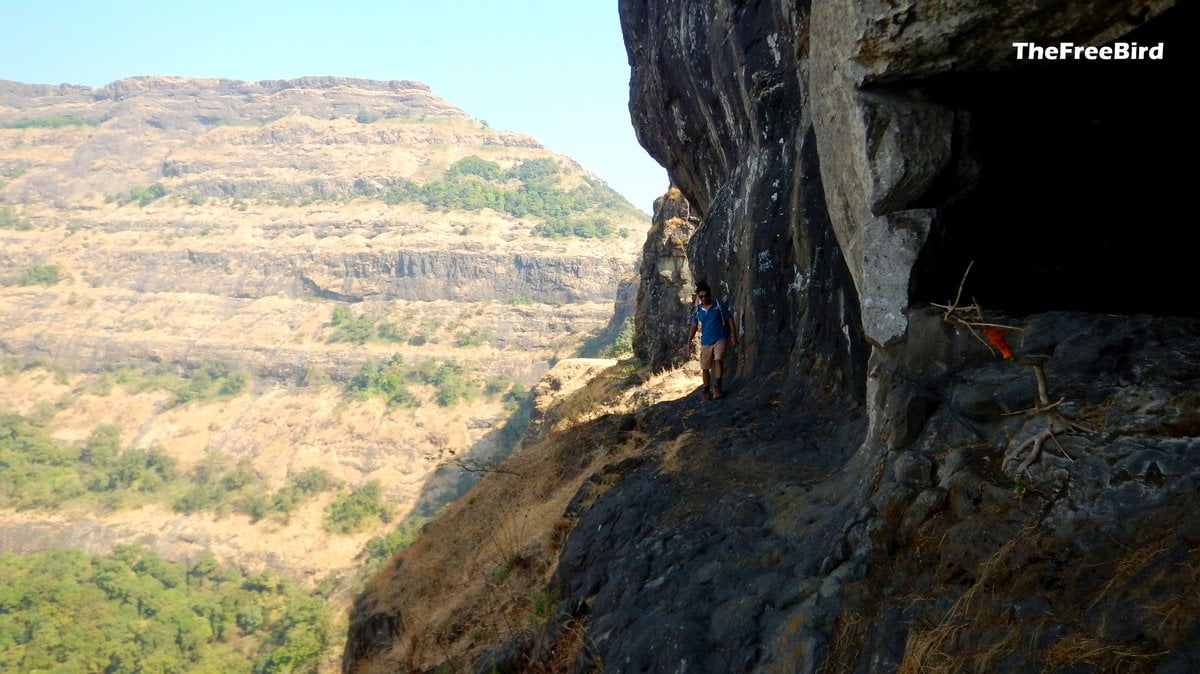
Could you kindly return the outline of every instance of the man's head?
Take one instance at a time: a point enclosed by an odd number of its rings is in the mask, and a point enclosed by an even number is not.
[[[700,282],[696,287],[696,293],[697,297],[703,304],[707,305],[711,303],[712,297],[711,290],[706,282]]]

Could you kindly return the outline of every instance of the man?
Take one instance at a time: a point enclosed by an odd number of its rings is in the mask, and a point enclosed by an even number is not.
[[[698,330],[701,335],[701,345],[700,360],[703,384],[703,389],[700,396],[702,401],[722,397],[721,383],[723,375],[723,362],[727,347],[736,346],[736,337],[732,313],[724,303],[714,299],[707,283],[702,281],[696,288],[696,295],[699,302],[692,311],[687,346],[689,354],[693,347],[693,340]],[[710,379],[710,368],[713,374]]]

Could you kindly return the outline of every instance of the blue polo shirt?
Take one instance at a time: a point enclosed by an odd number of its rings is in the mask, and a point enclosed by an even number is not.
[[[714,299],[711,307],[705,308],[702,303],[695,306],[691,314],[690,323],[698,324],[701,335],[700,346],[709,346],[727,338],[728,332],[725,319],[731,318],[732,314],[726,306],[718,300]]]

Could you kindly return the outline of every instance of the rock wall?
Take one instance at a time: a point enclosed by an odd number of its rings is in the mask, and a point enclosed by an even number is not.
[[[808,15],[803,7],[770,2],[746,6],[723,2],[706,5],[625,2],[619,8],[632,70],[630,111],[641,143],[669,170],[672,180],[703,217],[687,248],[694,279],[705,281],[732,306],[741,340],[728,362],[734,382],[776,377],[789,399],[821,391],[812,402],[861,396],[864,356],[852,281],[829,222],[812,117],[811,92],[804,78],[808,61],[794,40],[808,34]]]
[[[591,648],[580,660],[610,671],[864,671],[1029,671],[1086,666],[1115,671],[1192,671],[1200,662],[1195,643],[1200,527],[1195,511],[1200,449],[1195,383],[1200,373],[1200,323],[1189,319],[1117,318],[1052,312],[1024,321],[1025,351],[1052,354],[1044,366],[1060,409],[1088,430],[1056,435],[1027,473],[1017,471],[1021,445],[1047,428],[1044,416],[1032,410],[1037,392],[1031,368],[994,356],[968,333],[947,327],[938,312],[911,313],[909,336],[877,371],[883,414],[860,449],[835,467],[822,458],[854,442],[848,428],[808,417],[804,433],[779,432],[797,412],[776,404],[763,409],[727,400],[717,412],[695,414],[686,402],[660,407],[641,420],[642,431],[682,447],[674,469],[663,458],[612,467],[617,484],[580,510],[558,560],[555,578],[566,620],[587,622]],[[528,658],[549,657],[530,645]]]
[[[679,366],[687,360],[688,353],[684,346],[689,329],[687,323],[693,300],[694,286],[688,261],[686,246],[695,230],[696,219],[691,214],[691,208],[678,189],[672,188],[656,201],[652,225],[643,248],[634,325],[634,354],[653,370]]]

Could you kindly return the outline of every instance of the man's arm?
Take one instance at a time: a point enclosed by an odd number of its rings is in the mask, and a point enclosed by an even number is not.
[[[686,348],[689,352],[692,350],[694,343],[694,339],[698,329],[698,323],[692,322],[690,325],[688,337],[686,343]]]
[[[737,340],[735,325],[732,317],[726,317],[726,321],[728,333],[729,345],[732,346],[736,346]]]

